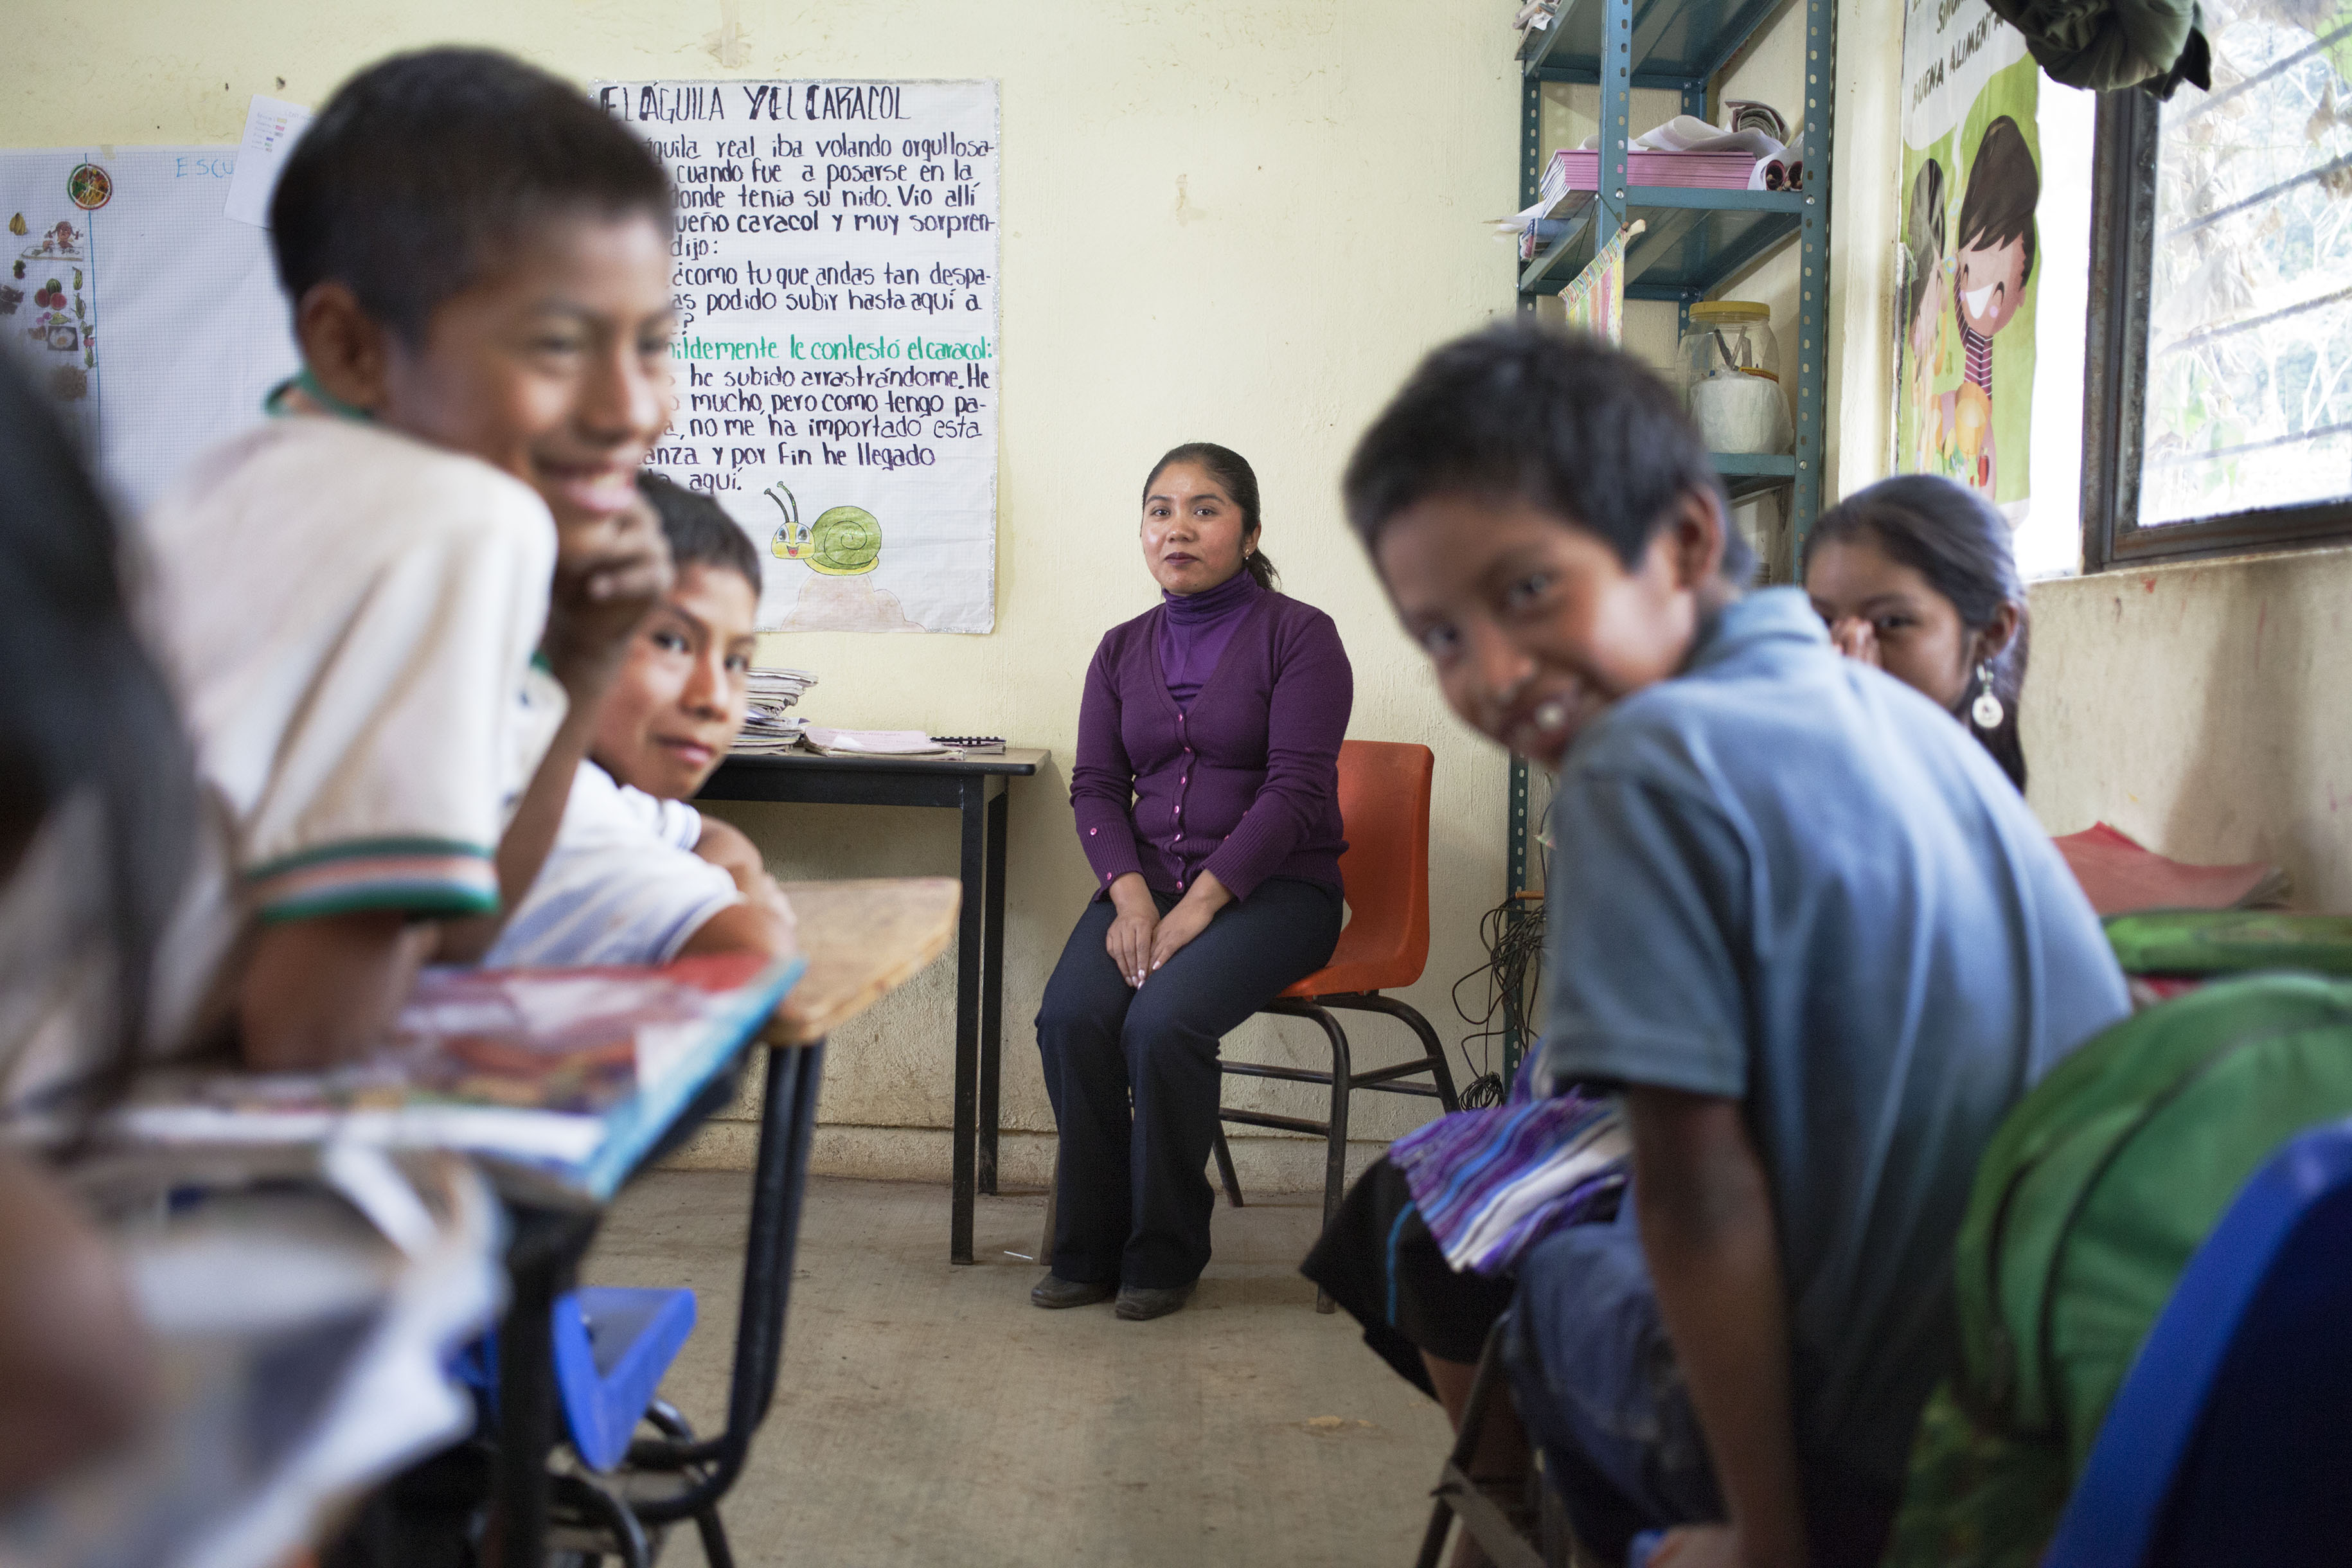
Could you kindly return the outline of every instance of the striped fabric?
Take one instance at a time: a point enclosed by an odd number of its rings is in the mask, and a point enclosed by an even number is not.
[[[392,910],[439,917],[495,913],[500,906],[493,851],[486,847],[431,838],[359,840],[309,851],[256,868],[245,876],[246,888],[259,919],[271,922],[357,911]]]
[[[1508,1103],[1494,1109],[1457,1112],[1418,1129],[1392,1145],[1388,1158],[1403,1173],[1421,1216],[1454,1270],[1489,1276],[1508,1272],[1525,1250],[1559,1227],[1590,1218],[1601,1200],[1619,1192],[1625,1184],[1630,1139],[1615,1101],[1574,1092],[1550,1099],[1531,1099],[1524,1068]]]

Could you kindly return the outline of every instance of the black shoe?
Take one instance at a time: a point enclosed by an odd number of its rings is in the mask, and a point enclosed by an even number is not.
[[[1196,1281],[1169,1288],[1144,1288],[1121,1286],[1117,1292],[1116,1315],[1122,1320],[1139,1321],[1159,1318],[1178,1310],[1194,1292]]]
[[[1039,1308],[1057,1310],[1089,1305],[1110,1299],[1119,1289],[1115,1281],[1079,1282],[1067,1280],[1050,1273],[1032,1289],[1031,1297],[1032,1304]]]

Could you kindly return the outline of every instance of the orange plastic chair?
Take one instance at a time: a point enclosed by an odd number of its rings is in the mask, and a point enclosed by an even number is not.
[[[1438,1099],[1449,1113],[1460,1107],[1439,1038],[1418,1010],[1381,992],[1412,985],[1423,974],[1429,951],[1428,846],[1434,753],[1419,744],[1346,741],[1338,763],[1339,797],[1348,848],[1339,860],[1351,916],[1327,966],[1289,987],[1263,1011],[1316,1020],[1330,1040],[1333,1066],[1331,1072],[1229,1060],[1221,1063],[1223,1073],[1329,1085],[1329,1120],[1319,1122],[1266,1112],[1220,1108],[1221,1121],[1319,1135],[1327,1141],[1325,1216],[1328,1226],[1343,1195],[1349,1094],[1357,1088]],[[1401,1020],[1418,1036],[1423,1054],[1402,1064],[1360,1072],[1353,1069],[1349,1042],[1333,1010],[1375,1011]],[[1244,1203],[1222,1127],[1213,1148],[1224,1189],[1234,1207]],[[1426,1071],[1430,1084],[1397,1081]],[[1318,1294],[1318,1310],[1330,1311],[1333,1304]]]

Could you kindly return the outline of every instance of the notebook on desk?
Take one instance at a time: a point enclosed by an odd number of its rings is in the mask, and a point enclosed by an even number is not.
[[[106,1119],[108,1140],[128,1145],[190,1148],[313,1143],[339,1138],[390,1148],[448,1148],[479,1159],[522,1195],[600,1202],[607,1198],[773,1012],[806,967],[802,956],[772,962],[746,954],[691,958],[656,968],[426,971],[396,1020],[392,1039],[367,1059],[323,1073],[270,1074],[164,1068],[142,1078],[129,1102]]]

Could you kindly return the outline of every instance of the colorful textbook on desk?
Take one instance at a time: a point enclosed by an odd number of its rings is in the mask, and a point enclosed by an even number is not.
[[[396,1020],[393,1038],[370,1058],[323,1073],[288,1074],[163,1070],[144,1078],[129,1103],[110,1118],[110,1132],[128,1143],[187,1147],[257,1146],[348,1139],[391,1148],[440,1148],[467,1152],[499,1171],[509,1185],[600,1202],[609,1196],[772,1014],[804,969],[805,959],[725,955],[682,960],[660,968],[427,971]]]

